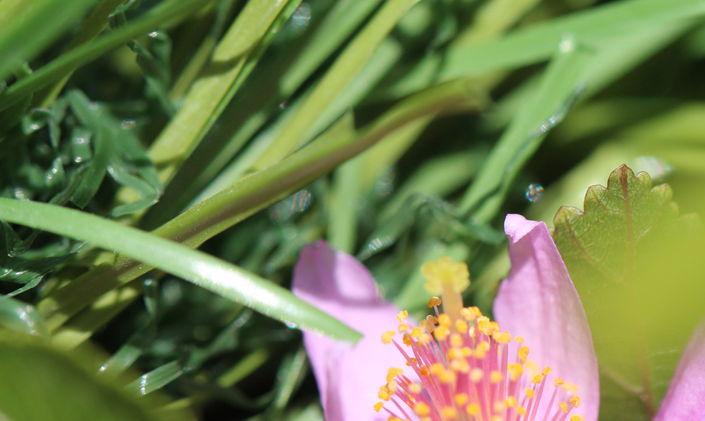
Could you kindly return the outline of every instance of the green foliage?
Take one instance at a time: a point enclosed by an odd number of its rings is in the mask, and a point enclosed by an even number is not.
[[[651,419],[665,393],[679,358],[674,349],[682,349],[694,327],[703,315],[701,307],[697,304],[705,289],[696,279],[702,268],[702,226],[692,214],[679,217],[678,207],[671,200],[671,188],[665,184],[652,188],[650,176],[643,172],[635,176],[625,164],[611,174],[606,187],[594,186],[588,189],[582,212],[575,208],[562,207],[555,217],[554,238],[583,302],[591,329],[601,371],[601,417],[640,420]],[[624,413],[624,407],[630,408],[629,414]]]
[[[142,396],[136,412],[167,419],[193,407],[202,419],[314,420],[322,417],[296,325],[354,341],[357,334],[330,317],[301,303],[287,291],[292,267],[302,246],[320,238],[364,259],[386,297],[421,316],[426,309],[419,266],[446,254],[468,262],[474,280],[465,301],[490,313],[494,294],[509,265],[500,224],[507,211],[550,221],[560,205],[581,205],[585,190],[621,164],[643,164],[656,181],[667,180],[685,213],[705,210],[705,113],[700,67],[705,51],[704,0],[420,0],[128,0],[32,1],[0,0],[0,295],[0,326],[47,339],[50,345],[27,343],[28,357],[63,362],[72,370],[83,349],[96,345],[105,350],[80,377],[101,392],[104,382]],[[691,237],[672,239],[690,219],[676,216],[667,186],[649,190],[644,177],[627,176],[635,230],[646,232],[634,245],[632,273],[620,269],[629,249],[618,214],[602,215],[591,200],[599,198],[620,212],[624,204],[614,181],[605,192],[595,188],[584,217],[564,211],[610,276],[596,282],[580,257],[566,257],[588,308],[603,367],[603,419],[640,419],[657,407],[693,323],[699,315],[696,263],[703,248]],[[52,395],[98,412],[104,410],[57,386]],[[528,183],[543,183],[546,195],[536,204],[523,196]],[[63,405],[27,392],[13,400]],[[39,406],[18,409],[11,419],[28,419]],[[133,408],[134,401],[109,388],[109,397]],[[640,286],[625,292],[626,278]],[[42,380],[34,371],[21,381]],[[169,400],[150,400],[163,391]]]

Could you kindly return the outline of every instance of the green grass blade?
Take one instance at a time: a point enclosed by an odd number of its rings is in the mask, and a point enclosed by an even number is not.
[[[64,54],[47,65],[39,69],[30,76],[14,84],[0,94],[0,110],[4,110],[34,92],[62,79],[78,68],[121,46],[131,39],[157,29],[165,29],[175,25],[207,5],[201,0],[172,0],[160,4],[124,27],[89,44],[84,45]]]
[[[317,178],[327,173],[341,163],[367,149],[390,133],[418,119],[473,102],[475,95],[469,88],[467,81],[454,81],[427,90],[405,100],[362,131],[358,136],[345,135],[314,142],[309,146],[278,164],[242,179],[238,183],[193,207],[153,232],[157,235],[182,243],[189,247],[197,247],[205,241],[262,209],[302,188]],[[153,267],[129,258],[110,256],[103,263],[57,291],[53,291],[39,303],[38,308],[45,317],[50,328],[54,329],[104,294],[135,279]]]
[[[92,6],[97,0],[79,0],[73,1],[69,4],[60,0],[38,0],[34,1],[18,0],[5,0],[0,3],[0,27],[3,28],[0,38],[0,80],[4,80],[24,62],[31,60],[46,47],[53,42]]]
[[[293,323],[305,330],[314,330],[333,337],[353,341],[359,339],[359,334],[333,318],[293,296],[290,291],[226,262],[204,253],[154,235],[85,213],[61,207],[34,202],[5,199],[0,199],[0,220],[25,225],[68,237],[90,242],[107,250],[111,250],[190,281],[236,302],[240,303],[268,316]]]
[[[532,102],[526,102],[496,145],[480,171],[477,177],[461,201],[460,208],[461,212],[472,212],[472,216],[485,223],[493,218],[503,202],[508,187],[527,159],[532,156],[545,136],[544,123],[550,119],[556,120],[548,125],[557,123],[563,116],[557,117],[569,99],[583,80],[586,66],[593,55],[582,47],[574,39],[566,38],[559,47],[557,55],[543,75],[541,85]],[[562,110],[563,114],[568,110]]]
[[[422,88],[432,82],[463,76],[477,76],[487,73],[518,68],[546,60],[552,56],[556,44],[564,33],[570,33],[583,42],[593,47],[608,46],[617,38],[628,36],[634,31],[671,22],[698,18],[705,14],[705,0],[628,0],[614,3],[582,11],[516,30],[497,40],[479,44],[459,43],[452,45],[446,52],[429,56],[410,73],[395,83],[385,94],[395,97],[403,96]]]
[[[338,58],[320,82],[307,98],[299,111],[282,131],[272,145],[254,166],[253,169],[258,170],[266,167],[282,159],[301,143],[311,127],[334,101],[348,86],[363,69],[373,55],[377,48],[403,15],[418,0],[388,0],[361,32]]]

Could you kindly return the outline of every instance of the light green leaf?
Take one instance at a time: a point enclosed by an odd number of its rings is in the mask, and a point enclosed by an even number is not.
[[[293,323],[303,329],[314,330],[332,337],[353,341],[359,339],[359,334],[325,313],[294,297],[290,291],[226,262],[204,253],[154,235],[85,213],[61,207],[34,202],[0,198],[0,219],[6,221],[44,230],[68,237],[90,242],[104,249],[111,250],[190,281],[234,301],[238,302],[268,316]],[[39,306],[40,312],[52,307],[51,301]],[[69,299],[82,299],[79,291]],[[141,265],[132,260],[131,265]]]
[[[556,215],[553,236],[583,302],[592,333],[601,373],[601,419],[650,420],[664,395],[681,352],[693,328],[703,314],[701,300],[705,291],[701,278],[703,249],[699,222],[688,216],[678,217],[678,207],[671,200],[672,191],[668,185],[661,185],[652,189],[650,177],[645,173],[636,175],[624,164],[610,175],[607,187],[593,186],[587,190],[583,213],[575,208],[561,208]]]

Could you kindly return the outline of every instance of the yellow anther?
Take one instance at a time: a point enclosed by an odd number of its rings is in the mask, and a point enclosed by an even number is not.
[[[412,343],[413,342],[411,338],[408,334],[405,334],[403,337],[403,342],[406,346],[410,346]]]
[[[490,345],[488,342],[482,341],[477,344],[477,345],[475,349],[475,357],[479,359],[481,359],[485,357],[487,352],[490,350]]]
[[[381,412],[379,411],[383,408],[383,404],[382,402],[378,402],[373,406],[376,412]]]
[[[469,372],[470,368],[470,366],[465,359],[458,359],[451,361],[450,366],[450,367],[457,372],[465,373]]]
[[[410,358],[410,360],[413,364],[417,365],[418,363],[416,358]]]
[[[392,340],[392,337],[395,336],[396,333],[393,331],[385,331],[382,335],[382,342],[385,344],[390,344]]]
[[[412,383],[408,388],[409,392],[413,393],[414,394],[420,394],[422,390],[422,385],[419,383]]]
[[[457,406],[462,406],[466,404],[468,402],[469,398],[467,394],[463,393],[459,393],[454,396],[454,399]]]
[[[451,346],[457,348],[461,348],[464,344],[463,337],[459,334],[455,333],[450,336],[450,342]]]
[[[461,293],[470,285],[469,272],[467,265],[462,262],[454,262],[450,257],[443,257],[435,262],[429,262],[422,266],[421,271],[427,279],[425,287],[431,294],[439,294],[443,292],[446,284],[451,286],[454,292]]]
[[[509,374],[512,381],[515,381],[522,375],[523,371],[523,366],[520,364],[509,363],[507,367],[507,370]]]
[[[515,342],[522,344],[524,343],[524,338],[520,336],[517,336],[514,338]]]
[[[541,383],[542,379],[543,381],[543,376],[541,375],[535,375],[532,379],[532,383],[536,384]]]
[[[422,333],[421,329],[417,328],[415,328],[411,330],[410,335],[413,338],[418,338],[420,337]]]
[[[503,413],[506,408],[503,403],[504,402],[498,401],[496,401],[493,406],[494,412],[499,413]]]
[[[463,347],[462,346],[461,351],[463,357],[469,357],[474,355],[472,354],[474,354],[472,349],[468,347]]]
[[[457,378],[456,373],[450,370],[445,370],[439,374],[438,377],[441,383],[446,384],[451,384],[456,382]]]
[[[533,389],[529,388],[526,388],[525,391],[525,395],[530,399],[532,399],[534,397],[534,393]]]
[[[451,360],[457,359],[462,357],[462,353],[460,349],[454,348],[450,348],[447,353],[448,359]]]
[[[564,413],[566,413],[568,412],[568,408],[567,404],[563,402],[559,402],[558,404],[561,409]]]
[[[408,326],[410,325],[404,324],[403,323],[398,325],[398,332],[400,333],[404,333],[410,330],[411,328]]]
[[[512,396],[510,396],[504,400],[504,405],[508,408],[510,408],[516,405],[517,403],[516,399]]]
[[[398,375],[402,375],[403,374],[403,370],[399,368],[390,368],[386,377],[386,381],[389,383],[390,382]]]
[[[585,419],[583,415],[573,415],[572,417],[571,415],[570,421],[584,421],[584,419]]]
[[[433,331],[435,328],[434,324],[430,322],[427,320],[422,320],[420,323],[420,328],[425,332],[433,332]]]
[[[573,406],[574,408],[578,408],[578,405],[579,407],[581,401],[579,396],[574,396],[570,398],[569,401]]]
[[[396,383],[392,381],[390,381],[386,386],[390,394],[392,394],[396,393],[398,387]]]
[[[490,379],[491,383],[496,384],[500,382],[501,382],[504,377],[502,373],[498,371],[492,371],[490,374]]]
[[[546,376],[553,370],[548,366],[543,369],[542,374],[544,376]]]
[[[428,305],[428,307],[431,308],[435,307],[440,306],[442,302],[440,298],[438,297],[433,297],[429,300]]]
[[[564,381],[562,379],[558,378],[557,377],[554,381],[554,386],[557,387],[558,387],[564,384]]]
[[[563,386],[564,391],[569,394],[573,394],[578,392],[578,389],[577,385],[570,383],[565,383]]]
[[[429,406],[422,402],[418,402],[414,407],[414,412],[418,415],[422,417],[428,416],[430,414],[430,410]]]
[[[403,310],[399,312],[396,317],[399,322],[403,322],[408,316],[408,311],[404,310]]]
[[[432,339],[430,335],[425,333],[419,337],[418,341],[420,345],[425,345],[429,343]]]
[[[457,418],[457,410],[453,407],[444,407],[441,411],[441,418],[444,420],[452,420]]]
[[[481,311],[478,307],[474,306],[470,307],[467,308],[472,311],[475,315],[476,318],[482,317],[483,316]]]
[[[529,353],[529,348],[525,346],[521,346],[518,351],[518,355],[521,361],[525,363],[526,361],[526,359]]]
[[[438,321],[441,326],[448,327],[451,325],[451,318],[446,314],[440,314],[439,318],[438,316]]]
[[[503,421],[504,419],[504,418],[498,415],[493,415],[495,416],[492,416],[490,421]]]
[[[438,318],[432,315],[428,315],[427,317],[426,315],[426,320],[432,324],[434,324],[434,325],[438,323]]]
[[[471,310],[468,308],[463,308],[460,310],[461,314],[466,321],[471,321],[475,320],[475,313]]]
[[[462,334],[466,333],[468,330],[468,323],[464,320],[459,320],[461,319],[457,320],[455,325],[458,332]]]
[[[449,331],[447,327],[443,326],[438,326],[434,332],[434,335],[436,339],[440,341],[444,341],[447,337],[449,335]]]
[[[512,335],[507,332],[494,332],[493,335],[493,339],[497,342],[501,344],[508,344],[511,340],[511,336]]]
[[[479,414],[480,412],[480,407],[479,405],[475,403],[472,403],[467,406],[466,411],[468,414],[469,415],[474,416]]]
[[[421,366],[420,369],[420,374],[423,376],[429,376],[430,372],[427,366]]]
[[[438,362],[433,364],[430,367],[430,372],[433,374],[437,375],[445,371],[445,368],[443,364]]]
[[[473,383],[478,383],[483,380],[484,374],[484,373],[482,369],[476,368],[471,370],[470,374],[470,378]]]
[[[391,397],[390,394],[384,391],[380,390],[378,393],[378,398],[383,400],[385,401],[389,401]]]
[[[526,414],[526,410],[523,406],[519,405],[516,409],[517,414],[522,415],[522,416]]]

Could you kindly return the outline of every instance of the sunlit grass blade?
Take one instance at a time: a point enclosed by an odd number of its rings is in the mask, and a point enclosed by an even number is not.
[[[92,243],[107,250],[111,250],[167,272],[191,281],[196,284],[271,317],[293,323],[303,329],[312,330],[334,337],[353,341],[359,338],[358,334],[335,319],[296,298],[288,290],[228,263],[204,253],[154,235],[85,213],[69,209],[35,202],[0,199],[0,219],[14,223],[21,224]],[[38,308],[40,312],[52,304],[46,303]],[[75,295],[68,298],[74,300],[79,298]]]

